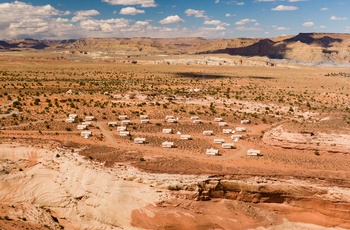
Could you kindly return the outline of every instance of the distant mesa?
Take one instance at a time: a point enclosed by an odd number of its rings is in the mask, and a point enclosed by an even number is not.
[[[63,49],[73,51],[99,51],[118,52],[122,51],[143,54],[164,54],[171,55],[188,54],[192,55],[215,54],[224,54],[248,57],[258,56],[273,59],[285,59],[296,62],[318,64],[350,64],[350,34],[320,33],[300,33],[295,36],[285,36],[266,39],[250,38],[216,39],[210,40],[198,37],[176,38],[151,38],[147,37],[137,38],[87,38],[63,40],[37,40],[28,38],[4,41],[0,41],[0,50],[5,51],[14,51],[26,49],[43,50],[48,50]]]

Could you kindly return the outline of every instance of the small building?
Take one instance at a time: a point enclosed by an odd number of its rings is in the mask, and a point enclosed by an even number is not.
[[[192,139],[190,135],[180,135],[180,140],[191,140]]]
[[[223,129],[223,133],[226,134],[231,134],[232,133],[232,129]]]
[[[93,116],[86,116],[85,119],[85,121],[92,121],[96,118]]]
[[[87,129],[87,126],[86,125],[78,124],[77,127],[78,130],[82,130]]]
[[[204,132],[203,130],[203,135],[208,136],[209,136],[213,135],[213,131],[211,130],[205,130]]]
[[[77,114],[69,114],[68,116],[69,118],[74,120],[77,116]]]
[[[242,121],[239,123],[244,124],[250,124],[250,120],[246,120],[248,119],[244,120],[240,120]]]
[[[92,134],[92,132],[90,131],[83,131],[81,132],[81,136],[82,136],[86,139],[90,137]]]
[[[221,126],[227,126],[227,122],[219,122],[218,125]]]
[[[115,121],[111,122],[107,122],[107,125],[111,127],[113,127],[117,126],[117,122]]]
[[[162,133],[165,134],[171,134],[172,133],[172,129],[166,129],[166,128],[162,130]]]
[[[140,115],[140,119],[142,120],[147,119],[149,119],[149,116],[147,115]]]
[[[126,115],[119,115],[118,118],[120,120],[124,120],[128,119],[128,116]]]
[[[250,156],[257,156],[261,155],[260,150],[250,149],[248,150],[247,151],[247,155]]]
[[[67,123],[72,123],[76,120],[69,118],[68,118],[64,121]]]
[[[127,127],[125,126],[118,126],[117,129],[117,131],[126,131]]]
[[[237,132],[246,132],[246,128],[244,127],[236,127],[235,130]]]
[[[225,149],[231,149],[235,148],[235,147],[234,143],[222,143],[222,148]]]
[[[120,131],[119,134],[119,136],[123,137],[131,135],[130,134],[130,132],[128,131]]]
[[[87,121],[83,122],[82,121],[82,125],[86,125],[87,127],[91,125],[91,122]]]
[[[131,121],[129,120],[122,120],[121,123],[121,125],[127,125],[131,124]]]
[[[194,120],[192,121],[193,123],[194,124],[201,124],[202,122],[203,121],[196,119],[198,120]]]
[[[209,155],[215,155],[213,156],[218,155],[219,155],[219,150],[211,148],[210,149],[206,149],[206,154]]]
[[[200,118],[197,116],[191,116],[190,120],[191,118],[192,122],[194,120],[198,120]]]
[[[139,144],[144,144],[146,142],[146,138],[140,138],[138,137],[134,139],[134,143]]]
[[[213,142],[215,144],[221,144],[225,142],[225,140],[220,138],[221,139],[214,139]]]
[[[149,124],[150,122],[150,120],[148,119],[144,119],[140,120],[140,123],[143,124]]]
[[[177,120],[175,119],[167,119],[166,121],[169,123],[177,123]]]
[[[224,120],[221,118],[214,118],[214,122],[222,122]]]
[[[162,147],[165,148],[173,148],[174,146],[174,142],[170,142],[167,141],[163,142],[162,143]]]
[[[239,141],[242,137],[242,135],[233,134],[235,135],[231,135],[231,139],[235,141],[235,142]]]
[[[175,119],[174,116],[168,115],[164,118],[166,119],[164,120]]]

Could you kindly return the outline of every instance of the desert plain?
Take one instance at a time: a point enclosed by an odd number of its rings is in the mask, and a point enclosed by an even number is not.
[[[290,38],[278,38],[268,41],[248,41],[249,49],[242,51],[247,40],[235,41],[240,47],[220,53],[223,41],[218,41],[214,52],[203,50],[205,45],[196,48],[198,38],[180,40],[167,50],[161,48],[170,41],[149,44],[149,39],[128,40],[128,46],[116,45],[115,41],[80,40],[44,47],[28,47],[35,41],[29,40],[11,42],[17,47],[3,48],[0,54],[0,203],[0,229],[350,229],[350,80],[349,61],[343,47],[334,50],[340,42],[331,36],[307,35],[314,39],[309,45],[304,39],[306,34]],[[273,45],[284,41],[293,47],[285,59],[263,52]],[[264,55],[251,55],[251,50],[259,46]],[[259,150],[260,154],[253,156],[246,154],[249,149]],[[219,150],[217,155],[206,154],[208,149]],[[224,148],[220,142],[232,144],[233,148]],[[174,145],[170,148],[162,146],[165,141]],[[125,127],[127,133],[123,136],[120,127]],[[320,51],[320,42],[328,47]],[[212,131],[212,135],[203,135],[203,131]],[[335,52],[338,56],[327,63]],[[339,62],[339,53],[343,53],[343,59]],[[77,128],[84,123],[83,131]],[[140,138],[145,143],[135,143]]]

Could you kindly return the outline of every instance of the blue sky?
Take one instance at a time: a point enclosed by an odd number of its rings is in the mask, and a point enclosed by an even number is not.
[[[39,39],[60,39],[92,37],[202,37],[211,39],[216,38],[257,37],[274,37],[282,35],[295,35],[301,32],[317,32],[350,33],[350,0],[50,0],[12,1],[0,0],[0,39],[9,39],[29,37]]]

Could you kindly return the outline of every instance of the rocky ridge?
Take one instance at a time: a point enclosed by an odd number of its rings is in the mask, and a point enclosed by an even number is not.
[[[171,39],[153,38],[86,38],[56,41],[52,41],[28,39],[24,39],[4,41],[0,41],[0,50],[36,49],[55,50],[73,50],[85,52],[100,51],[107,51],[111,53],[129,53],[133,55],[172,54],[170,55],[187,54],[227,54],[236,56],[253,57],[263,57],[271,59],[284,59],[297,62],[316,64],[350,64],[350,34],[310,33],[301,33],[295,36],[278,37],[269,39],[247,38],[221,39],[208,40],[201,38],[175,38]]]

